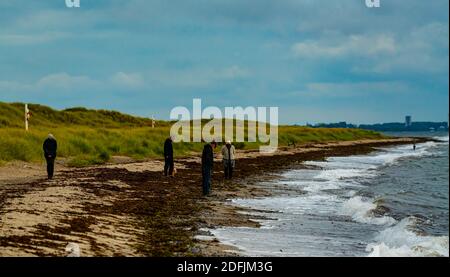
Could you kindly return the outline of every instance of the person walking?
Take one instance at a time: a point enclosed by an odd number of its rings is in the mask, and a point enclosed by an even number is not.
[[[213,168],[214,160],[214,149],[216,148],[217,144],[214,140],[212,142],[205,145],[203,150],[202,157],[202,179],[203,195],[207,196],[210,192],[211,186],[211,180]]]
[[[165,160],[164,173],[165,176],[171,176],[173,177],[174,166],[173,149],[173,141],[172,137],[168,137],[170,138],[167,138],[164,144],[164,156]]]
[[[235,166],[235,147],[232,145],[230,140],[229,139],[223,147],[222,147],[221,151],[223,159],[223,163],[225,176],[225,179],[232,179],[233,171],[233,170]]]
[[[55,138],[52,134],[49,134],[43,145],[44,155],[46,160],[47,166],[47,170],[48,178],[49,180],[53,178],[55,161],[57,153],[57,142]]]

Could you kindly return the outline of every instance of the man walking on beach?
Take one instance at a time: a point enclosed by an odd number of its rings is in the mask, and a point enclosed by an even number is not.
[[[166,139],[164,146],[164,155],[165,159],[164,174],[166,176],[170,175],[169,176],[173,177],[174,166],[173,149],[173,142],[172,137],[170,137]]]
[[[217,144],[214,140],[210,143],[205,145],[203,150],[202,157],[202,179],[203,193],[205,196],[209,194],[211,185],[211,180],[214,161],[214,149],[216,148]]]
[[[54,166],[57,153],[57,142],[55,138],[52,134],[49,134],[47,139],[44,141],[43,148],[46,161],[47,165],[47,170],[48,178],[49,180],[53,178],[54,172]]]
[[[232,179],[233,170],[235,166],[235,147],[232,145],[230,140],[229,139],[223,147],[222,147],[221,151],[223,159],[224,170],[225,174],[225,179]]]

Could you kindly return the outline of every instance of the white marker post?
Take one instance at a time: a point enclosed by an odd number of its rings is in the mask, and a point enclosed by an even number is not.
[[[28,131],[29,129],[29,113],[28,104],[25,104],[25,130]]]
[[[152,128],[155,128],[155,120],[153,114],[152,117]]]

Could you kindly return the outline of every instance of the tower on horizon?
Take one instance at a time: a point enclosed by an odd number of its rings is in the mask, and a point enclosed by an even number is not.
[[[410,116],[406,116],[405,119],[405,127],[411,127],[412,123],[412,117]]]

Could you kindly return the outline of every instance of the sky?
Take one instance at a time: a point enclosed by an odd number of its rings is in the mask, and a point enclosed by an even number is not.
[[[381,0],[381,8],[368,8],[363,0],[81,0],[81,8],[67,9],[64,0],[0,0],[0,101],[39,103],[59,109],[80,106],[101,109],[112,109],[131,114],[169,120],[171,108],[185,106],[192,110],[192,99],[200,97],[204,106],[233,107],[279,107],[279,119],[281,124],[297,124],[344,121],[355,123],[402,122],[407,114],[417,121],[447,121],[449,108],[449,0]]]

